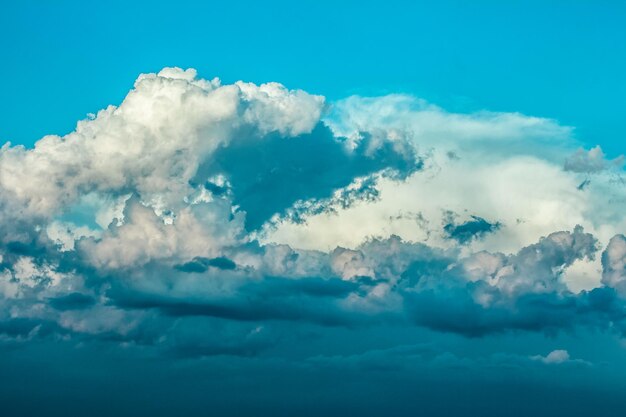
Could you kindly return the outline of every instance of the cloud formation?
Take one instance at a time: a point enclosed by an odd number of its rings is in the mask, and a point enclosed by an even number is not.
[[[200,79],[193,69],[166,68],[157,74],[142,74],[124,101],[78,123],[75,131],[63,137],[47,135],[31,149],[5,144],[0,152],[0,334],[12,340],[64,338],[150,346],[178,356],[257,355],[282,343],[292,326],[366,328],[383,324],[475,337],[519,331],[556,333],[581,327],[622,334],[624,330],[626,240],[619,230],[624,224],[621,185],[603,177],[585,194],[576,191],[577,173],[601,172],[609,165],[599,147],[567,159],[565,172],[559,164],[571,150],[570,129],[551,120],[506,113],[454,114],[415,98],[399,95],[376,98],[353,97],[329,106],[322,97],[272,83],[260,85],[240,82],[231,85]],[[575,291],[568,271],[601,264],[594,286]],[[568,360],[557,350],[540,360],[548,364]],[[617,200],[601,198],[609,187]],[[198,335],[198,327],[211,330]]]

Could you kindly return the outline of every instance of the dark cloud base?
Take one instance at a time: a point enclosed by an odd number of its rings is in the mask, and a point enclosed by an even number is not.
[[[77,415],[104,416],[230,415],[245,416],[317,416],[321,415],[402,416],[424,415],[435,416],[520,416],[587,415],[608,416],[626,405],[621,393],[624,387],[609,384],[607,371],[575,367],[548,369],[523,358],[512,358],[480,366],[440,358],[438,365],[416,356],[400,357],[398,367],[379,366],[398,352],[374,353],[364,358],[337,357],[324,363],[319,360],[312,362],[271,358],[246,358],[223,356],[205,360],[176,360],[160,357],[148,357],[132,348],[125,351],[100,345],[71,346],[63,342],[30,345],[22,349],[3,350],[0,362],[4,381],[0,386],[3,416],[54,416]]]

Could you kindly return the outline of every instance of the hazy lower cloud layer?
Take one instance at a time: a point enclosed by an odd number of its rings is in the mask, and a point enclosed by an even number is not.
[[[218,79],[203,80],[191,69],[166,68],[157,74],[141,74],[122,103],[88,116],[68,136],[45,136],[31,149],[6,143],[0,150],[0,344],[36,351],[62,343],[89,349],[125,349],[129,356],[193,359],[224,374],[245,365],[260,375],[282,368],[276,385],[288,391],[291,372],[304,384],[316,385],[312,372],[354,379],[358,373],[398,369],[425,378],[437,393],[445,392],[439,375],[452,375],[450,384],[462,386],[463,378],[451,369],[474,369],[489,386],[494,369],[526,369],[522,380],[558,369],[564,377],[584,380],[603,360],[566,349],[572,334],[580,332],[619,344],[626,331],[626,195],[621,156],[607,157],[599,147],[584,150],[573,129],[552,120],[512,113],[454,114],[412,96],[351,97],[335,102],[276,83],[222,85]],[[230,379],[226,384],[237,392],[241,383]]]

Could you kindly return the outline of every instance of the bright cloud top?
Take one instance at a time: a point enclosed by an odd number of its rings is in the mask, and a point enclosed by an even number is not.
[[[167,68],[156,74],[142,74],[120,106],[111,106],[78,123],[75,131],[63,137],[46,136],[31,149],[5,144],[0,152],[0,332],[17,341],[57,336],[134,343],[195,355],[250,354],[281,343],[280,328],[294,322],[319,326],[372,326],[386,322],[473,337],[516,330],[539,332],[586,327],[623,333],[626,279],[625,194],[620,158],[608,160],[600,148],[580,149],[571,129],[551,120],[510,113],[455,114],[410,96],[354,97],[328,104],[324,98],[274,83],[259,85],[241,82],[230,85],[198,78],[194,69]],[[220,320],[211,334],[197,336],[193,324],[199,318]],[[568,352],[557,350],[537,360],[548,365],[570,362]]]

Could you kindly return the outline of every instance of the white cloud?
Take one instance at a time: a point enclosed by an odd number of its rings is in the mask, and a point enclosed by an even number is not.
[[[157,74],[142,74],[120,107],[111,106],[78,123],[76,130],[65,137],[47,136],[30,149],[5,145],[0,152],[0,285],[0,317],[25,317],[51,322],[69,331],[92,334],[112,332],[127,336],[150,315],[218,317],[231,320],[300,320],[333,325],[402,317],[436,330],[478,335],[510,329],[540,330],[573,326],[581,315],[593,326],[608,312],[597,310],[588,293],[570,294],[565,284],[578,289],[607,285],[624,295],[624,243],[626,187],[598,168],[605,157],[599,149],[582,154],[564,171],[561,161],[577,146],[570,129],[551,120],[511,113],[454,114],[409,96],[395,95],[378,98],[353,97],[337,103],[325,121],[339,137],[320,122],[325,99],[275,83],[221,85],[220,81],[199,79],[194,69],[167,68]],[[555,351],[538,360],[549,364],[569,361],[566,351]],[[580,191],[580,171],[590,172],[589,165],[597,173],[592,184]],[[468,239],[454,239],[446,226],[465,226]],[[265,227],[253,234],[246,220],[253,218]],[[472,222],[492,226],[473,236]],[[600,262],[594,253],[609,244]]]
[[[565,350],[553,350],[548,355],[544,356],[540,356],[540,355],[531,357],[534,360],[538,360],[546,364],[559,364],[570,361],[570,357],[569,353]]]
[[[335,131],[354,137],[357,130],[379,130],[393,136],[401,132],[428,156],[424,170],[415,173],[403,182],[380,180],[378,201],[361,203],[332,214],[322,213],[309,217],[304,225],[286,221],[266,230],[264,241],[276,241],[300,247],[328,250],[336,246],[354,247],[369,237],[397,235],[412,241],[425,241],[438,247],[449,247],[454,244],[443,233],[447,213],[451,211],[459,215],[459,221],[467,221],[473,215],[501,225],[496,232],[487,234],[465,246],[463,250],[467,252],[482,250],[513,252],[556,230],[569,230],[578,224],[598,237],[602,246],[606,245],[611,237],[626,229],[626,221],[622,213],[626,203],[626,187],[608,173],[599,173],[583,191],[578,188],[582,180],[575,172],[563,170],[562,161],[578,146],[571,128],[559,125],[556,121],[512,113],[481,112],[469,114],[449,113],[438,107],[406,95],[393,95],[373,98],[352,97],[335,104],[328,121]],[[575,290],[594,288],[600,284],[600,275],[587,276],[573,271],[564,276]],[[589,152],[578,151],[579,159],[599,159],[603,168],[616,162],[606,161],[598,146]],[[597,261],[588,260],[577,263],[577,271],[597,269]]]
[[[80,240],[78,247],[89,258],[92,264],[100,268],[115,268],[140,267],[153,260],[169,260],[179,262],[198,256],[213,257],[220,256],[222,248],[246,242],[243,236],[243,213],[238,213],[231,219],[231,208],[225,200],[188,206],[180,210],[175,221],[171,224],[166,224],[151,208],[143,206],[137,199],[130,199],[124,213],[124,224],[111,227],[100,237]]]
[[[477,150],[481,153],[488,144],[492,156],[499,156],[500,152],[509,153],[512,148],[523,154],[553,155],[546,149],[558,145],[567,145],[571,138],[572,128],[560,125],[554,120],[528,116],[518,113],[503,113],[484,111],[470,114],[450,113],[435,105],[408,95],[393,94],[380,97],[367,97],[353,96],[335,103],[332,111],[327,119],[334,130],[348,136],[355,131],[370,131],[376,129],[391,129],[409,133],[416,143],[424,150],[434,147],[443,152],[454,151],[463,154]],[[535,143],[533,147],[528,146],[529,139]],[[491,156],[483,153],[484,158]]]
[[[50,217],[86,193],[125,193],[131,190],[138,192],[144,200],[159,199],[168,207],[178,203],[188,191],[188,182],[196,172],[198,165],[219,147],[243,135],[252,135],[258,138],[269,132],[278,132],[283,135],[296,135],[310,131],[318,121],[324,104],[324,98],[299,91],[290,91],[276,83],[258,86],[248,83],[221,85],[218,79],[210,81],[195,78],[195,70],[183,70],[176,68],[166,68],[158,74],[143,74],[137,80],[133,89],[119,107],[111,106],[101,111],[94,117],[79,122],[75,131],[63,137],[47,136],[37,142],[33,150],[5,145],[0,152],[0,182],[3,198],[14,199],[31,214]]]

